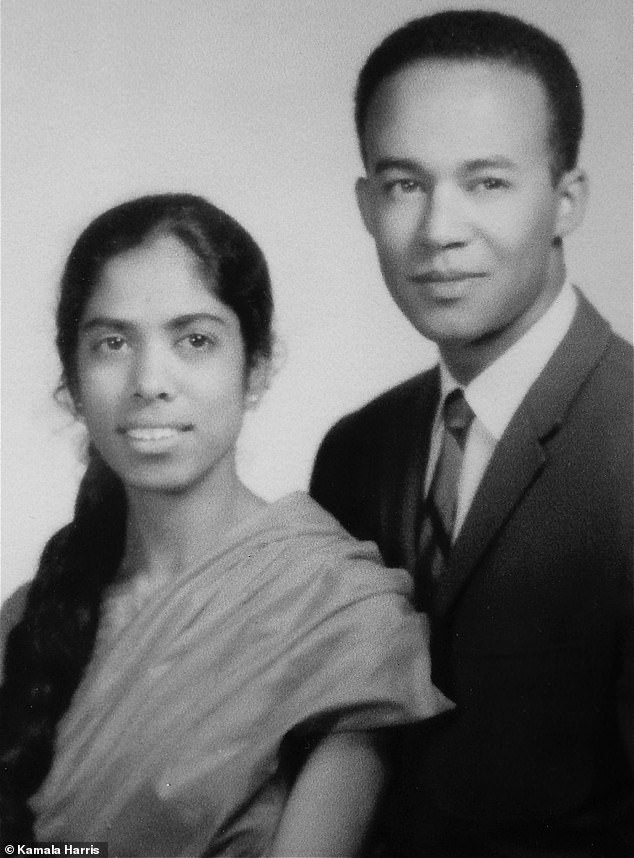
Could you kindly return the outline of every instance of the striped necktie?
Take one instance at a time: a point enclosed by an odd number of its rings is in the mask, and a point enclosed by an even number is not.
[[[467,434],[474,415],[460,388],[449,393],[443,405],[442,413],[444,428],[441,449],[429,490],[424,502],[415,574],[417,608],[424,610],[429,610],[434,585],[446,567],[450,553],[458,499],[458,486]]]

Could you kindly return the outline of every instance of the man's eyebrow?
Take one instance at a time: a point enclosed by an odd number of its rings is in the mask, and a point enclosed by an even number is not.
[[[376,163],[374,167],[374,172],[377,173],[384,172],[391,169],[397,170],[401,170],[409,172],[420,172],[422,169],[421,165],[415,160],[406,158],[381,158]]]
[[[484,169],[496,168],[499,169],[511,169],[517,166],[515,162],[507,157],[502,155],[494,155],[483,158],[479,158],[466,161],[464,167],[467,172],[472,172]]]
[[[512,169],[517,166],[514,161],[503,155],[495,155],[471,159],[464,162],[462,167],[465,172],[474,172],[479,170],[495,168],[500,169]],[[396,157],[394,158],[382,158],[377,161],[374,167],[374,172],[379,173],[391,170],[401,170],[407,172],[424,173],[428,172],[424,165],[413,159]]]

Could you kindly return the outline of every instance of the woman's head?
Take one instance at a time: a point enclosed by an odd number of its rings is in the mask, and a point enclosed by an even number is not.
[[[80,322],[87,304],[98,286],[105,267],[111,260],[161,237],[172,237],[181,242],[195,258],[210,291],[236,314],[239,321],[248,369],[270,359],[272,348],[272,296],[267,264],[261,250],[245,229],[227,214],[201,197],[188,194],[162,194],[142,197],[119,205],[98,216],[81,234],[70,253],[63,273],[57,315],[57,346],[63,369],[62,383],[75,399],[77,392],[77,355]]]
[[[119,206],[98,217],[77,240],[64,271],[58,314],[58,347],[64,370],[63,379],[87,428],[93,457],[96,451],[127,488],[179,491],[198,484],[216,471],[217,466],[233,468],[233,455],[245,408],[266,382],[271,346],[271,291],[266,263],[258,246],[239,224],[205,200],[188,195],[161,195],[141,198]]]

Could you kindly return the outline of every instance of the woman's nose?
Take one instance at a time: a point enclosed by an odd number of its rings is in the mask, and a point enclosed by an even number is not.
[[[135,363],[132,389],[134,397],[148,401],[157,399],[166,400],[172,399],[174,395],[174,385],[166,356],[157,348],[146,348],[140,352]]]

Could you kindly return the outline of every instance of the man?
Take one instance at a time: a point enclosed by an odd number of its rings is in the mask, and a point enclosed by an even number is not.
[[[566,278],[562,240],[581,223],[587,182],[577,163],[583,115],[579,80],[561,45],[522,21],[492,12],[443,12],[414,21],[389,36],[366,61],[356,88],[356,121],[366,173],[357,183],[358,203],[392,297],[416,330],[439,345],[440,365],[392,389],[334,427],[319,448],[311,493],[357,537],[377,541],[387,564],[406,566],[413,574],[417,606],[431,615],[434,680],[458,705],[455,711],[405,735],[390,808],[388,856],[634,856],[632,588],[632,352]]]

